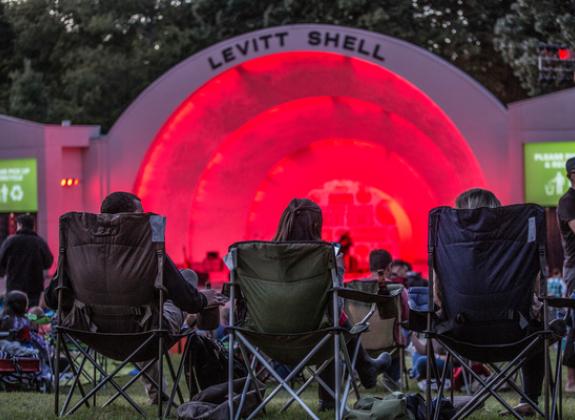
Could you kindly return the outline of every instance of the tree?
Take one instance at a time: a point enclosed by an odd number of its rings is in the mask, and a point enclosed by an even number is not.
[[[0,113],[5,113],[9,110],[7,105],[11,81],[9,77],[10,65],[14,52],[14,43],[15,35],[11,25],[10,24],[4,10],[4,5],[0,2]]]
[[[47,113],[47,98],[42,74],[32,69],[30,61],[26,60],[24,64],[24,71],[14,71],[10,76],[12,81],[9,98],[9,107],[12,112],[19,117],[34,120],[45,120]]]
[[[558,82],[545,85],[539,82],[538,61],[538,47],[540,43],[560,44],[575,51],[575,9],[572,1],[566,0],[519,0],[512,5],[509,13],[498,21],[495,30],[495,49],[500,52],[505,62],[509,64],[525,89],[532,95],[540,94],[555,90],[564,86]]]
[[[11,87],[8,95],[0,96],[0,108],[11,114],[45,122],[58,122],[66,118],[76,123],[100,124],[106,131],[141,91],[171,67],[198,51],[224,39],[258,29],[279,25],[301,23],[327,23],[361,28],[404,39],[438,54],[478,80],[505,102],[526,97],[514,66],[503,60],[507,56],[496,53],[492,42],[494,27],[497,21],[511,13],[512,0],[314,0],[23,0],[4,3],[5,19],[14,34],[10,56],[0,64],[0,85],[3,77]],[[36,109],[26,102],[34,98],[22,84],[23,77],[40,91],[36,97],[46,101],[45,107],[39,105]],[[0,9],[0,31],[3,16]]]

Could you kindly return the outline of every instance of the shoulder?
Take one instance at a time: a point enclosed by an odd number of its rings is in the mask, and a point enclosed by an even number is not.
[[[571,214],[575,212],[575,190],[571,188],[559,199],[557,211],[559,216],[563,218],[567,215],[571,216]]]
[[[569,188],[563,195],[559,200],[559,206],[572,203],[575,202],[575,189],[571,188]]]

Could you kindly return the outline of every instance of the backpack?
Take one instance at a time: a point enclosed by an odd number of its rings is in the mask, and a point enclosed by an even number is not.
[[[207,388],[195,395],[192,400],[179,406],[177,410],[177,416],[178,420],[229,420],[228,393],[228,383],[221,383]],[[252,384],[246,396],[242,411],[242,417],[246,417],[249,413],[253,411],[261,401],[255,389]],[[233,383],[234,393],[234,406],[237,411],[239,400],[239,395],[244,387],[247,378],[235,379]],[[257,385],[262,388],[264,384]]]
[[[408,409],[407,400],[406,395],[400,392],[395,392],[384,397],[370,396],[363,397],[355,403],[353,408],[346,415],[345,420],[370,420],[374,419],[381,420],[416,420],[416,417]]]
[[[185,359],[184,364],[187,382],[189,385],[190,395],[194,395],[210,386],[226,382],[228,378],[228,351],[218,342],[201,335],[194,333],[187,338],[191,341],[189,348],[189,352]],[[234,362],[234,378],[238,378],[245,377],[247,373],[243,360],[239,359]]]
[[[426,402],[423,396],[419,394],[408,394],[406,397],[407,410],[413,415],[413,419],[418,420],[427,420],[427,407]],[[439,420],[449,420],[456,414],[456,410],[449,399],[443,398],[440,403]],[[435,410],[437,404],[437,399],[434,399],[432,404]],[[467,397],[463,403],[463,404],[468,401]]]

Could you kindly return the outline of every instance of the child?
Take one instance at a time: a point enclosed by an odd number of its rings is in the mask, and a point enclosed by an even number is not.
[[[30,323],[25,316],[27,311],[28,301],[27,295],[23,292],[19,291],[12,291],[6,294],[4,302],[4,308],[0,320],[0,331],[10,333],[8,340],[1,341],[13,341],[17,342],[23,347],[30,347],[31,341]],[[8,345],[8,343],[3,343],[0,349]]]
[[[28,299],[26,293],[19,291],[11,291],[6,295],[4,303],[4,309],[0,318],[0,331],[9,333],[8,338],[0,341],[0,350],[13,356],[28,357],[39,357],[41,362],[42,370],[40,377],[48,379],[51,378],[50,360],[51,354],[51,349],[44,339],[33,326],[27,316]]]

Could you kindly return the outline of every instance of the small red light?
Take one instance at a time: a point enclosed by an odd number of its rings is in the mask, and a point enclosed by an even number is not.
[[[74,186],[77,186],[79,184],[79,180],[78,178],[74,178]]]
[[[67,181],[67,186],[72,186],[73,180],[72,178],[68,178]]]
[[[569,60],[571,57],[571,51],[568,49],[559,49],[558,51],[558,55],[560,60]]]
[[[62,178],[60,182],[61,187],[65,187],[66,185],[66,179],[64,178]]]

